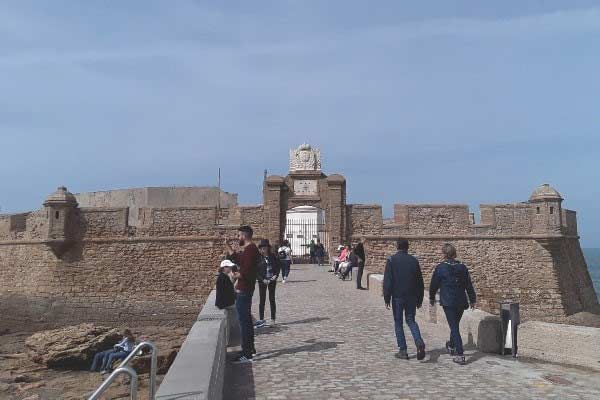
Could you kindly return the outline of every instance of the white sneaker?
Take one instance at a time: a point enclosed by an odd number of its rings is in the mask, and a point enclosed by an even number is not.
[[[271,327],[276,325],[276,320],[270,320],[269,325],[270,327],[271,325]]]
[[[284,279],[283,278],[282,283],[286,283],[286,280]]]

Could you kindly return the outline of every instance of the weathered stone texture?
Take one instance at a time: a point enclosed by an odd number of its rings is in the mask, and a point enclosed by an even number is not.
[[[252,225],[256,240],[266,238],[274,242],[281,240],[285,231],[286,211],[297,206],[315,206],[325,211],[330,256],[336,245],[366,237],[367,267],[371,272],[383,272],[386,257],[395,252],[395,240],[402,235],[411,241],[411,251],[420,258],[426,281],[441,258],[442,243],[451,242],[458,248],[459,258],[469,266],[477,289],[481,308],[496,313],[498,300],[511,299],[520,301],[525,318],[562,322],[569,315],[599,307],[578,240],[575,212],[562,209],[560,195],[544,184],[527,203],[481,206],[481,224],[474,224],[466,205],[395,205],[393,223],[384,223],[381,205],[346,205],[346,179],[339,175],[326,175],[319,171],[296,171],[284,177],[271,176],[264,179],[263,205],[225,208],[219,211],[217,207],[140,208],[136,226],[130,226],[129,208],[78,208],[73,196],[63,186],[50,196],[40,211],[0,217],[0,310],[3,316],[2,324],[31,323],[54,326],[70,322],[128,323],[133,324],[188,323],[214,283],[213,274],[222,256],[225,240],[234,238],[240,224]],[[315,192],[294,194],[294,182],[312,180]]]
[[[583,310],[583,304],[577,300],[581,291],[590,297],[585,275],[577,282],[566,276],[567,271],[583,269],[570,267],[570,263],[582,263],[566,251],[576,252],[572,249],[561,251],[556,255],[552,254],[535,240],[513,239],[456,239],[449,238],[430,240],[418,238],[410,240],[410,252],[419,259],[427,287],[436,264],[442,260],[441,247],[445,242],[452,242],[458,249],[458,258],[469,267],[472,279],[477,291],[479,308],[492,313],[498,313],[498,301],[510,299],[519,301],[524,318],[548,321],[563,321],[566,315]],[[367,267],[371,272],[383,273],[386,258],[395,252],[395,240],[368,237],[366,244],[367,260]]]
[[[91,322],[115,325],[126,323],[132,325],[155,324],[185,324],[193,321],[198,309],[214,284],[214,272],[220,260],[224,241],[198,240],[188,241],[175,240],[145,241],[132,241],[80,242],[60,259],[56,258],[49,249],[40,244],[9,246],[0,246],[0,307],[4,325],[36,324],[53,327],[70,323]]]

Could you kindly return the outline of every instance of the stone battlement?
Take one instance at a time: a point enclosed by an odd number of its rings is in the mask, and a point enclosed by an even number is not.
[[[562,208],[562,196],[547,184],[536,188],[527,202],[481,206],[481,223],[476,225],[467,205],[448,204],[394,205],[394,220],[384,220],[381,205],[346,204],[346,180],[341,174],[325,175],[320,168],[320,152],[307,145],[291,152],[293,168],[286,177],[270,176],[263,181],[263,204],[254,206],[202,204],[172,206],[144,201],[122,207],[113,202],[106,206],[107,195],[90,196],[98,201],[95,207],[80,207],[77,197],[61,187],[45,201],[41,210],[11,215],[0,215],[0,313],[5,317],[0,324],[35,324],[56,326],[74,322],[127,323],[190,323],[199,304],[203,302],[213,285],[215,271],[224,253],[224,240],[234,238],[238,227],[244,223],[254,228],[256,241],[264,237],[274,243],[287,238],[298,241],[324,237],[329,254],[333,255],[337,245],[365,238],[368,271],[382,273],[388,256],[395,252],[395,240],[401,236],[410,239],[412,252],[419,258],[426,282],[441,259],[440,249],[444,242],[451,242],[457,247],[460,259],[469,266],[482,310],[496,312],[498,301],[508,299],[520,301],[524,318],[561,322],[574,313],[599,307],[578,239],[576,213]],[[286,233],[286,212],[300,206],[320,209],[325,218],[314,233]],[[130,201],[118,194],[111,198]],[[297,249],[308,245],[297,242]]]

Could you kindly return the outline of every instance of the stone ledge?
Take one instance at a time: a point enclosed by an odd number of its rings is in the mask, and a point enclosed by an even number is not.
[[[230,308],[224,310],[218,309],[215,305],[216,291],[212,290],[205,303],[172,365],[159,388],[156,399],[167,400],[178,400],[187,399],[191,400],[214,399],[222,399],[224,381],[227,347],[233,337],[240,336],[234,331],[240,327],[234,324],[235,312]]]
[[[529,321],[520,325],[518,333],[518,355],[546,361],[579,366],[600,371],[600,328],[566,325],[533,321]]]
[[[225,319],[220,320],[196,322],[192,327],[178,354],[158,390],[156,399],[168,400],[181,399],[197,400],[206,399],[221,399],[222,395],[226,357],[226,335],[227,325]]]

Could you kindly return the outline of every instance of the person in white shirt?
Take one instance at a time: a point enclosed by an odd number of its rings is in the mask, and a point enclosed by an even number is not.
[[[278,250],[278,255],[280,262],[281,260],[281,265],[282,283],[285,283],[289,275],[292,261],[292,252],[289,241],[285,240],[282,245]]]
[[[97,372],[98,363],[101,363],[100,368],[100,372],[103,374],[111,371],[113,362],[117,360],[125,359],[135,347],[135,338],[129,329],[125,329],[123,333],[123,339],[118,344],[114,345],[112,349],[103,351],[95,354],[90,371],[93,372]]]

